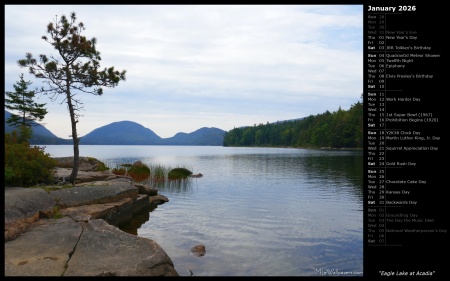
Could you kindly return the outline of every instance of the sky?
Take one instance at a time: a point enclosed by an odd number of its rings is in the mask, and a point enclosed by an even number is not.
[[[305,117],[339,109],[347,110],[360,99],[363,92],[363,5],[5,5],[5,92],[13,90],[23,72],[24,80],[32,82],[29,91],[41,85],[42,81],[29,74],[28,69],[19,67],[17,61],[25,58],[26,53],[32,53],[36,59],[41,54],[58,57],[56,50],[40,37],[47,35],[47,25],[62,15],[69,17],[72,11],[76,13],[77,23],[82,22],[86,28],[82,34],[88,39],[97,38],[96,47],[101,57],[101,69],[113,66],[117,71],[126,70],[126,79],[113,88],[105,88],[102,96],[75,92],[77,98],[84,102],[77,128],[80,138],[100,127],[119,121],[133,121],[151,130],[162,138],[169,138],[179,132],[190,133],[204,127],[213,127],[228,131],[241,126],[250,126]],[[71,134],[70,116],[62,96],[53,101],[47,95],[36,95],[35,102],[46,104],[47,114],[41,124],[60,138],[69,139]]]

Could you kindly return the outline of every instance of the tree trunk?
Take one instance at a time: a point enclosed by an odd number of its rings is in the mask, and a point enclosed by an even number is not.
[[[79,139],[77,135],[76,124],[77,122],[71,98],[70,97],[70,91],[67,95],[67,101],[68,107],[70,114],[72,130],[73,148],[74,153],[73,162],[73,167],[69,180],[72,184],[73,185],[75,185],[75,181],[77,177],[79,166]]]

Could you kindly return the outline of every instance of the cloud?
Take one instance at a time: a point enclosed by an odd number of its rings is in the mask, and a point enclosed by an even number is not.
[[[88,38],[96,37],[102,58],[101,65],[127,71],[127,79],[113,89],[106,89],[102,97],[79,95],[84,104],[85,109],[78,125],[80,135],[86,134],[99,126],[123,120],[131,120],[151,129],[162,137],[170,137],[180,131],[189,132],[205,126],[229,130],[235,127],[295,118],[336,110],[340,105],[344,109],[358,101],[363,90],[363,54],[362,45],[363,23],[363,5],[249,5],[128,5],[5,5],[5,89],[11,91],[20,74],[28,71],[18,67],[17,60],[24,58],[26,52],[31,52],[36,58],[40,53],[57,56],[56,51],[40,37],[46,34],[46,25],[57,16],[69,16],[71,11],[76,11],[78,20],[86,25],[84,35]],[[59,136],[66,138],[70,133],[70,122],[59,117],[68,114],[66,105],[51,104],[51,110],[44,122],[46,127]],[[41,82],[27,74],[25,78],[34,82],[33,87]]]

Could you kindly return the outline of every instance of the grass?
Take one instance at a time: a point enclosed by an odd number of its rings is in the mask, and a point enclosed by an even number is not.
[[[96,171],[105,171],[109,170],[109,166],[108,168],[103,162],[91,157],[87,157],[87,161],[91,164],[93,165],[97,163],[99,165],[96,167]]]
[[[58,206],[54,206],[53,209],[53,218],[55,219],[59,219],[63,217],[63,216],[60,212],[60,210]]]
[[[163,166],[159,164],[158,165],[154,165],[150,167],[150,175],[148,179],[146,180],[148,184],[155,186],[162,185],[166,182],[167,177],[169,169],[169,168]]]
[[[132,164],[125,163],[123,164],[115,164],[115,166],[109,165],[109,167],[114,174],[119,175],[124,175],[132,177],[135,181],[152,186],[157,187],[168,187],[172,188],[175,186],[180,187],[189,183],[191,179],[188,177],[193,173],[185,167],[179,167],[173,168],[169,166],[165,166],[160,164],[154,164],[142,166],[137,166],[142,168],[132,169],[134,168]]]

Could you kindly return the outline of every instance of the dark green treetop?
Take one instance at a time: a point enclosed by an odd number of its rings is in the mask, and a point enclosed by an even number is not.
[[[5,108],[19,113],[19,115],[12,113],[11,116],[6,122],[11,125],[15,127],[23,126],[30,127],[35,123],[32,121],[42,121],[47,113],[47,111],[44,107],[46,103],[40,104],[35,102],[34,100],[36,92],[34,91],[28,91],[28,86],[32,84],[30,81],[25,81],[21,73],[20,79],[14,86],[15,92],[5,92],[6,96],[5,101]]]

